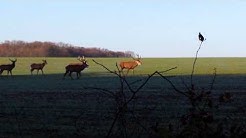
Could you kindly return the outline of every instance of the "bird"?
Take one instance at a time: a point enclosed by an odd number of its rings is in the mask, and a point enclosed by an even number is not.
[[[205,41],[204,40],[204,39],[203,35],[199,32],[199,33],[198,37],[201,42]]]

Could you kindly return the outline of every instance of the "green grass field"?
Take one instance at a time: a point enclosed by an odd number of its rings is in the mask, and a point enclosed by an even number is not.
[[[192,58],[144,58],[142,60],[143,64],[136,68],[136,74],[145,75],[150,74],[156,70],[160,71],[165,70],[169,68],[177,66],[177,69],[168,73],[178,75],[189,75],[191,72],[192,66],[194,59]],[[217,68],[218,74],[246,74],[246,58],[198,58],[196,66],[195,74],[200,74],[207,75],[212,73],[213,68]],[[42,59],[46,59],[48,63],[44,70],[45,74],[60,74],[64,73],[65,67],[68,63],[79,62],[74,58],[18,58],[18,61],[16,62],[16,66],[13,70],[14,75],[30,75],[30,63],[40,63]],[[115,64],[121,61],[126,61],[132,59],[114,58],[92,58],[101,63],[107,67],[112,70],[116,70]],[[105,72],[102,68],[94,63],[91,58],[87,58],[88,62],[90,66],[84,73],[91,73],[95,74]],[[0,58],[0,64],[6,64],[11,62],[6,58]]]
[[[85,86],[102,86],[106,86],[110,87],[116,85],[112,85],[111,80],[118,79],[114,77],[117,77],[109,73],[104,69],[100,66],[94,63],[91,57],[87,59],[89,67],[83,71],[80,79],[72,81],[68,76],[65,80],[62,80],[65,70],[65,66],[70,63],[79,62],[76,58],[18,58],[16,63],[16,67],[12,70],[13,77],[8,76],[6,71],[3,72],[2,76],[0,76],[0,84],[3,84],[0,89],[3,91],[28,90],[53,90],[53,91],[66,89],[67,90],[73,89],[74,90],[78,90]],[[171,76],[189,76],[191,73],[193,61],[195,59],[189,58],[143,58],[142,61],[142,65],[136,68],[134,74],[130,70],[129,74],[130,78],[141,79],[154,72],[155,71],[163,71],[173,67],[177,67],[177,69],[171,70],[164,75]],[[215,67],[217,70],[217,75],[246,75],[246,58],[198,58],[194,74],[197,75],[212,75]],[[130,58],[126,59],[118,58],[93,58],[93,59],[109,68],[111,70],[117,70],[116,63],[119,63],[121,61],[126,61],[131,60]],[[40,63],[42,59],[46,59],[48,63],[44,68],[45,75],[43,77],[40,70],[38,77],[35,70],[32,77],[30,74],[30,63]],[[0,64],[6,64],[11,62],[6,58],[0,58]],[[97,81],[102,81],[98,84]],[[73,74],[73,75],[75,79],[75,74]]]
[[[5,71],[0,78],[0,135],[4,137],[68,137],[105,136],[112,121],[113,112],[116,104],[114,100],[103,94],[98,90],[90,88],[101,88],[116,92],[119,90],[119,79],[115,76],[109,73],[100,66],[94,63],[91,58],[87,58],[89,67],[83,71],[80,79],[71,80],[69,77],[63,80],[64,68],[68,63],[79,62],[74,58],[45,58],[48,63],[44,68],[45,75],[30,75],[30,64],[36,62],[41,62],[42,58],[17,58],[16,66],[13,70],[13,77],[7,76]],[[197,88],[206,90],[210,88],[213,75],[213,68],[218,69],[213,91],[213,96],[218,97],[218,95],[225,92],[229,92],[233,93],[233,102],[216,111],[216,118],[221,118],[229,115],[236,121],[246,123],[245,113],[246,83],[246,58],[198,58],[195,70],[194,82]],[[179,115],[187,111],[188,106],[187,99],[183,96],[177,94],[168,82],[158,76],[153,76],[138,94],[138,98],[136,101],[136,108],[139,108],[139,114],[144,115],[142,121],[147,127],[149,122],[158,121],[165,125],[171,121],[177,119]],[[130,71],[127,80],[131,83],[140,80],[132,86],[135,90],[153,71],[162,71],[177,66],[177,69],[167,72],[166,74],[176,87],[181,90],[185,89],[184,83],[190,85],[190,76],[193,62],[193,58],[142,58],[143,64],[136,68],[134,76]],[[116,62],[123,61],[132,59],[112,58],[92,58],[111,69],[116,70]],[[0,64],[11,63],[7,58],[0,58]],[[155,107],[154,111],[146,114],[145,107]]]

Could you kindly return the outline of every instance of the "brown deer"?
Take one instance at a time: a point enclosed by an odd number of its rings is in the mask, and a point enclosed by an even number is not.
[[[12,70],[15,66],[15,61],[16,63],[17,59],[13,60],[9,59],[12,63],[13,64],[6,64],[0,65],[0,76],[4,70],[7,70],[7,74],[8,76],[10,72],[11,76],[12,76]]]
[[[78,80],[81,75],[81,71],[83,71],[86,67],[87,69],[89,65],[88,65],[86,60],[83,55],[82,59],[79,55],[78,60],[82,63],[71,63],[65,67],[66,71],[64,74],[63,78],[63,80],[68,73],[70,74],[68,75],[72,78],[70,79],[73,79],[71,74],[73,73],[71,72],[76,72],[77,74],[77,78]]]
[[[139,57],[137,58],[132,57],[133,59],[133,61],[124,61],[120,62],[119,66],[120,65],[121,72],[123,73],[123,70],[126,69],[127,69],[127,75],[129,71],[129,70],[133,70],[133,75],[134,73],[134,69],[138,66],[142,64],[141,60],[140,62],[141,58],[138,56],[140,55],[136,55]]]
[[[31,75],[34,73],[31,73],[35,70],[37,70],[37,76],[39,72],[40,69],[42,72],[42,74],[44,74],[43,71],[44,66],[48,63],[47,62],[46,60],[41,60],[44,62],[42,63],[32,63],[30,66],[31,70],[30,68],[31,74]]]

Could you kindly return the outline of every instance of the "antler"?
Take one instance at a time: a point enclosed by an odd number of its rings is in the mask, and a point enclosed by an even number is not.
[[[82,56],[82,58],[79,56],[78,55],[78,60],[82,62],[86,62],[86,60],[84,56]]]
[[[137,55],[137,59],[141,59],[141,57],[138,53]]]
[[[12,60],[9,58],[10,61],[15,62],[17,61],[16,57],[14,60]]]
[[[142,58],[138,55],[140,54],[136,54],[137,58],[134,58],[133,56],[131,57],[135,60],[140,60]]]

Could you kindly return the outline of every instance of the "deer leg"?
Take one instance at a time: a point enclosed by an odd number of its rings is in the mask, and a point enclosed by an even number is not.
[[[79,77],[78,75],[79,79],[81,76],[81,72],[78,72]]]
[[[69,75],[71,79],[73,79],[71,73],[73,72],[70,71]]]
[[[122,76],[124,76],[124,72],[122,68],[120,71],[122,74]]]
[[[79,72],[77,72],[77,79],[79,79]]]
[[[35,69],[30,69],[31,75],[33,75],[33,70]]]
[[[128,69],[127,72],[126,76],[127,74],[128,76],[128,73],[130,69]]]
[[[64,73],[63,80],[69,71],[67,69],[66,72]]]
[[[11,76],[12,76],[12,71],[11,70],[9,71]]]
[[[0,70],[0,76],[2,74],[3,70]]]
[[[39,69],[37,69],[37,76],[39,72]]]
[[[42,69],[41,68],[42,74],[43,75],[44,74]]]

